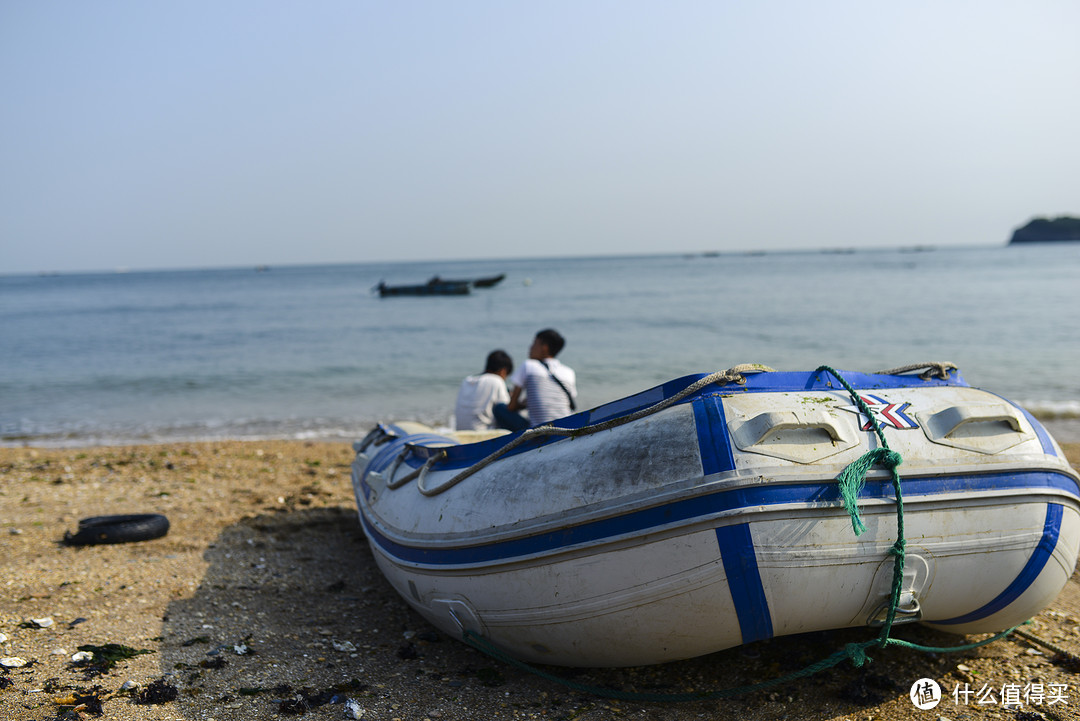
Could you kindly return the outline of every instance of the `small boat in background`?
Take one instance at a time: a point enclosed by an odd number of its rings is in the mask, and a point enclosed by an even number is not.
[[[466,295],[470,293],[471,288],[489,288],[495,286],[505,278],[505,273],[473,279],[444,279],[437,275],[433,277],[423,284],[405,285],[397,285],[391,286],[382,281],[374,288],[382,297],[407,295],[412,296],[447,295]]]
[[[775,372],[756,365],[685,378],[522,432],[439,432],[412,422],[380,425],[355,446],[352,481],[363,529],[382,572],[407,603],[442,631],[460,638],[479,637],[517,659],[550,665],[621,666],[668,662],[777,636],[831,629],[913,621],[961,634],[997,632],[1021,623],[1052,603],[1075,569],[1080,541],[1080,478],[1045,429],[1026,410],[993,393],[969,387],[951,364],[933,364],[934,372],[910,376],[910,367],[870,374],[831,371]],[[859,489],[842,498],[837,478],[871,451],[886,448],[902,457],[903,505],[898,506],[889,470],[875,466]],[[899,571],[892,551],[906,542]],[[906,541],[898,540],[902,513]]]
[[[474,280],[473,283],[474,287],[481,288],[487,288],[495,286],[505,278],[505,274],[498,274],[498,275],[481,278]]]
[[[438,276],[434,276],[429,282],[448,283],[464,283],[476,288],[488,288],[493,287],[499,283],[505,278],[505,274],[498,274],[498,275],[483,277],[475,279],[459,280],[449,280],[443,279]]]
[[[470,293],[470,284],[466,281],[443,281],[436,277],[424,284],[388,286],[385,282],[380,282],[375,288],[381,297],[406,295],[413,296],[446,295],[466,295]]]

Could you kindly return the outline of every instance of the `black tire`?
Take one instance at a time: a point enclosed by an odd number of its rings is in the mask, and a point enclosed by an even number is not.
[[[74,534],[69,532],[65,533],[64,542],[69,545],[85,545],[108,544],[144,541],[162,537],[168,532],[170,524],[166,516],[159,514],[134,514],[130,515],[116,515],[86,518],[79,521],[78,531]]]

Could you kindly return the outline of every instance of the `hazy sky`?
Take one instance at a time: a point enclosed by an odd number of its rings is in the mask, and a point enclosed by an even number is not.
[[[1074,0],[687,2],[326,1],[52,2],[5,0],[0,4],[0,273],[87,269],[188,267],[390,260],[1004,243],[1014,228],[1036,215],[1080,214],[1080,4]]]

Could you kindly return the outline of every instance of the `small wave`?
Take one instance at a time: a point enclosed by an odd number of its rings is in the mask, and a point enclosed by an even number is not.
[[[0,429],[0,447],[13,447],[28,446],[65,448],[219,441],[228,440],[251,441],[276,440],[304,440],[349,442],[363,437],[375,423],[363,420],[318,419],[292,420],[247,420],[233,421],[211,420],[196,424],[92,427],[14,428]]]
[[[76,448],[80,447],[136,445],[233,440],[244,441],[286,440],[305,440],[349,443],[362,438],[379,422],[416,421],[435,428],[448,428],[453,415],[449,409],[410,409],[383,415],[326,416],[277,418],[264,417],[222,418],[207,418],[197,422],[148,422],[139,424],[122,422],[106,423],[82,420],[73,422],[44,424],[26,419],[8,422],[0,420],[0,447],[19,447],[24,446]]]
[[[1038,401],[1023,401],[1019,404],[1037,418],[1041,420],[1053,420],[1080,419],[1080,401],[1075,400],[1061,401],[1050,401],[1040,400]]]

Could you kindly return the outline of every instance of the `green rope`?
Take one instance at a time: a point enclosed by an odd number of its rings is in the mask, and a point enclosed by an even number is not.
[[[510,656],[482,636],[466,629],[463,636],[464,642],[491,657],[523,671],[579,692],[598,697],[628,702],[673,703],[716,700],[734,697],[764,690],[809,677],[849,659],[855,667],[861,667],[873,660],[866,653],[868,649],[881,645],[878,639],[863,642],[846,644],[843,648],[804,668],[777,678],[751,684],[704,692],[662,693],[626,691],[577,682],[554,674]],[[970,650],[998,641],[1014,631],[1014,627],[981,641],[952,647],[925,646],[902,640],[890,638],[885,645],[901,647],[924,652],[947,653]]]
[[[890,449],[880,424],[859,393],[833,368],[823,364],[814,373],[827,372],[836,378],[853,399],[860,410],[869,420],[872,428],[879,440],[880,447],[867,452],[843,471],[837,480],[843,502],[851,517],[854,532],[858,537],[865,529],[857,505],[857,497],[865,484],[865,475],[874,464],[879,463],[889,468],[895,496],[897,527],[896,540],[889,552],[894,558],[893,575],[889,606],[878,640],[878,646],[887,646],[902,592],[904,573],[906,541],[904,526],[904,514],[901,481],[897,468],[902,462],[901,456]]]
[[[821,366],[814,373],[825,371],[834,376],[851,396],[859,409],[870,421],[873,430],[879,439],[880,447],[872,449],[845,468],[837,478],[838,489],[844,506],[850,516],[854,533],[859,537],[866,529],[858,509],[858,497],[865,485],[865,476],[874,465],[882,465],[890,471],[896,501],[897,537],[888,553],[894,557],[893,573],[889,605],[885,621],[877,638],[862,642],[848,644],[823,659],[795,672],[766,681],[708,692],[698,692],[667,694],[624,691],[578,683],[552,674],[510,656],[479,634],[466,629],[463,633],[463,641],[493,658],[522,670],[578,691],[601,697],[625,701],[652,702],[680,702],[722,699],[762,690],[810,676],[848,660],[857,668],[872,661],[867,650],[895,646],[924,652],[947,653],[974,649],[1002,639],[1014,631],[1014,627],[978,642],[950,647],[925,646],[890,637],[903,587],[906,541],[904,533],[904,514],[901,481],[897,468],[902,462],[901,455],[891,450],[877,419],[858,393],[837,371],[828,366]]]
[[[972,650],[989,644],[1004,638],[1014,632],[1022,625],[1030,622],[1026,621],[981,641],[946,647],[928,646],[918,644],[900,639],[891,638],[887,640],[887,645],[900,647],[927,653],[949,653],[961,651]]]
[[[838,476],[837,481],[842,500],[845,508],[851,516],[853,531],[857,537],[865,531],[866,527],[861,518],[857,504],[857,499],[864,487],[866,474],[873,465],[881,464],[896,473],[895,468],[902,463],[902,456],[886,447],[871,450],[845,468],[843,472]]]
[[[577,691],[600,697],[624,701],[647,702],[668,702],[672,703],[713,700],[733,697],[770,688],[813,675],[847,660],[860,667],[871,660],[865,650],[878,644],[877,640],[859,643],[851,643],[827,657],[804,668],[780,677],[756,683],[707,692],[667,693],[657,693],[625,691],[576,682],[553,674],[519,660],[507,654],[476,633],[466,630],[463,639],[466,643],[494,658],[519,669]]]

